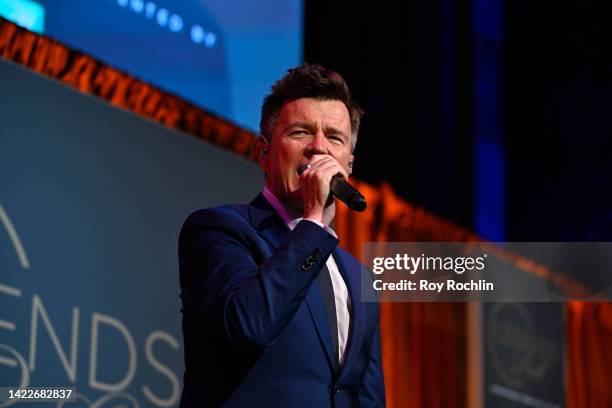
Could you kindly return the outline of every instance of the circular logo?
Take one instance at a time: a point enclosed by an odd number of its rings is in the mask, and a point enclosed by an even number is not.
[[[487,321],[486,344],[489,357],[496,374],[506,385],[519,390],[528,382],[541,382],[546,378],[546,374],[552,366],[560,363],[560,351],[558,345],[546,337],[537,333],[533,318],[528,308],[523,303],[495,303],[491,310]]]

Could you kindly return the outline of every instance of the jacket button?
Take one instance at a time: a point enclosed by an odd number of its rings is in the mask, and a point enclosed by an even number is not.
[[[313,254],[316,258],[317,260],[323,253],[322,249],[318,248],[316,248],[313,252]]]
[[[334,393],[335,394],[339,394],[341,391],[341,387],[339,385],[335,385],[333,389]]]

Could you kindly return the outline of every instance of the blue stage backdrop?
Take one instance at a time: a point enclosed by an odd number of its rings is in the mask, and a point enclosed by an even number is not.
[[[88,0],[0,0],[0,15],[31,30],[48,35],[73,48],[89,53],[97,59],[179,95],[212,112],[234,121],[251,130],[258,130],[260,102],[269,89],[270,84],[288,69],[299,64],[302,58],[302,0]]]
[[[70,406],[110,405],[171,407],[178,405],[183,371],[177,255],[177,237],[183,220],[194,209],[229,202],[246,202],[260,190],[263,179],[255,163],[178,132],[169,130],[94,98],[73,91],[12,64],[0,60],[0,75],[3,91],[0,95],[0,288],[0,386],[76,386],[80,402]]]

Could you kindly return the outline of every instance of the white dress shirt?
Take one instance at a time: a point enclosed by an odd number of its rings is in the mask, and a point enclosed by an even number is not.
[[[347,287],[335,261],[333,256],[329,256],[326,262],[326,265],[330,273],[334,293],[336,314],[339,358],[340,366],[344,361],[344,356],[349,334],[350,320],[350,299]],[[289,212],[276,196],[266,187],[264,187],[263,194],[266,199],[272,206],[292,231],[298,223],[303,220],[303,217],[295,218],[291,216]],[[310,219],[305,219],[315,223],[337,238],[335,231],[328,226],[316,220]]]

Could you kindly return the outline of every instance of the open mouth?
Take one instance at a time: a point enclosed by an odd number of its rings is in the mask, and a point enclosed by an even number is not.
[[[301,165],[297,168],[297,174],[301,176],[302,173],[311,167],[312,166],[308,163],[305,163]]]

